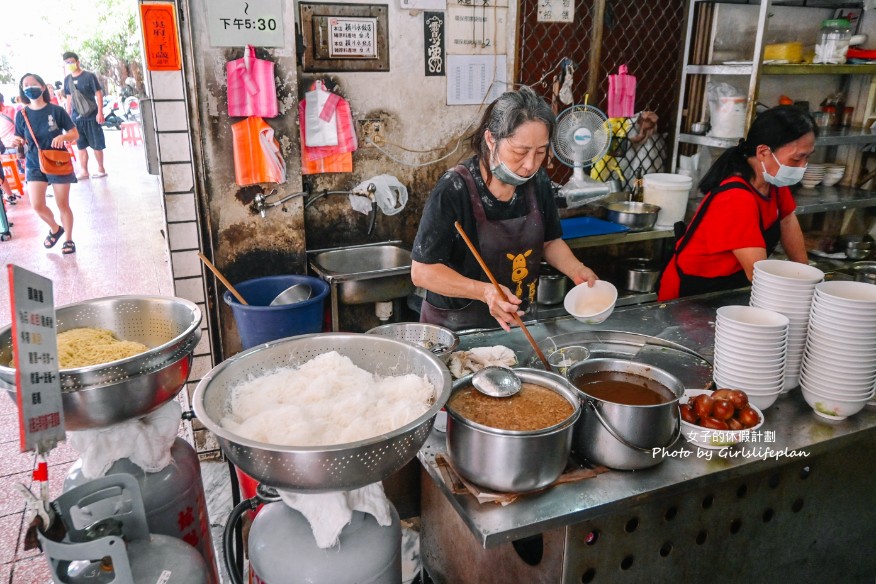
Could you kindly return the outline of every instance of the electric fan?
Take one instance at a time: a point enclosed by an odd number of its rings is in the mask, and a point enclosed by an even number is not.
[[[556,127],[551,142],[553,153],[559,161],[573,168],[573,175],[567,184],[560,188],[559,194],[566,198],[569,207],[579,206],[605,197],[611,192],[608,184],[591,179],[584,173],[584,168],[590,166],[604,157],[609,149],[612,135],[611,128],[606,115],[600,109],[587,105],[574,105],[561,112],[557,118]]]

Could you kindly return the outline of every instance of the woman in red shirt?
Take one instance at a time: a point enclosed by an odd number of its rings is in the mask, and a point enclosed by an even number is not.
[[[661,277],[657,300],[666,301],[679,297],[748,286],[752,278],[754,263],[768,257],[780,242],[790,260],[804,263],[808,261],[801,227],[794,213],[796,205],[788,187],[800,181],[814,148],[817,129],[811,116],[791,106],[779,106],[758,114],[745,138],[722,154],[699,183],[699,189],[706,195],[682,237],[677,242],[673,255]]]

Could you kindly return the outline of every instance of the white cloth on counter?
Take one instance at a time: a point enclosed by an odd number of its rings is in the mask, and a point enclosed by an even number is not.
[[[465,351],[459,351],[452,353],[448,366],[454,378],[458,379],[467,375],[478,371],[487,366],[498,366],[511,367],[517,364],[517,359],[514,351],[504,345],[497,345],[488,347],[478,347]]]
[[[299,492],[277,489],[282,500],[285,504],[301,513],[309,521],[317,546],[322,549],[332,547],[338,544],[341,531],[351,521],[354,510],[373,515],[380,526],[387,526],[392,523],[391,504],[386,496],[381,481],[355,490],[310,494],[303,494]]]
[[[172,461],[171,448],[177,436],[181,419],[181,406],[177,400],[173,399],[153,412],[140,418],[125,421],[105,428],[67,432],[70,444],[79,454],[82,460],[82,473],[88,480],[103,476],[116,461],[125,458],[129,459],[146,472],[157,472],[165,468]]]

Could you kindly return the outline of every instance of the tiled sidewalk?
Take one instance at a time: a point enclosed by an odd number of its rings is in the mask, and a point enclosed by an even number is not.
[[[43,249],[42,242],[49,229],[34,214],[26,198],[6,208],[11,223],[12,240],[0,243],[0,265],[16,264],[54,280],[54,303],[60,305],[91,298],[121,294],[172,294],[172,283],[166,255],[163,228],[163,215],[157,177],[147,174],[142,146],[121,146],[119,132],[107,131],[106,167],[108,174],[106,178],[85,180],[71,187],[71,205],[74,215],[74,239],[77,245],[77,254],[63,257],[60,244],[50,250]],[[38,552],[22,550],[22,535],[27,519],[24,500],[14,487],[15,482],[30,485],[34,455],[19,452],[17,410],[11,399],[0,395],[0,584],[40,584],[51,581],[46,561]],[[53,499],[58,495],[68,468],[79,455],[63,442],[49,457],[49,481]],[[10,323],[8,282],[5,273],[0,278],[0,327]]]

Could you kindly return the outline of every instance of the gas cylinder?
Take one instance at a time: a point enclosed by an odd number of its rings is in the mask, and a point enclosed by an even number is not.
[[[65,528],[63,540],[57,541],[39,532],[38,537],[55,581],[74,584],[112,582],[126,583],[169,582],[176,584],[207,584],[208,573],[204,560],[194,548],[177,538],[149,533],[142,500],[137,482],[132,476],[125,474],[114,474],[89,481],[64,493],[52,504]]]
[[[176,438],[171,448],[171,462],[159,472],[148,473],[129,459],[125,458],[116,461],[105,474],[130,474],[137,480],[143,498],[149,530],[153,534],[162,534],[183,540],[196,548],[203,558],[208,568],[209,582],[215,584],[219,582],[199,462],[195,449],[181,438]],[[82,459],[72,465],[65,480],[63,488],[64,492],[89,481],[82,473]]]
[[[341,532],[338,545],[322,550],[317,545],[310,525],[304,515],[279,501],[264,505],[254,520],[247,539],[250,562],[250,575],[252,584],[301,584],[320,583],[343,584],[401,584],[401,527],[396,509],[391,505],[391,525],[381,527],[372,515],[354,510],[351,521]]]

